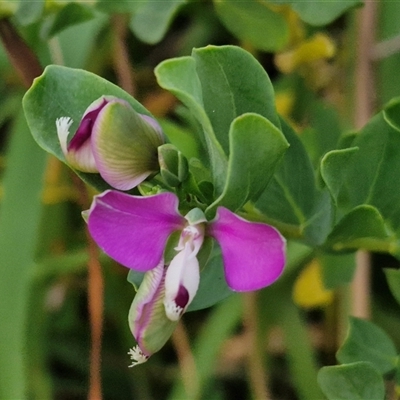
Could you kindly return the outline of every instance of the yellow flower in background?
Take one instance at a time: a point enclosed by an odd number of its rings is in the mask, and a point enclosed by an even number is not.
[[[321,267],[318,260],[314,259],[305,267],[296,280],[293,290],[293,301],[299,306],[303,308],[314,308],[328,306],[333,300],[333,291],[325,289],[322,280]]]
[[[280,115],[286,118],[289,118],[293,109],[294,101],[295,103],[295,98],[293,92],[289,91],[280,91],[276,93],[275,98],[275,103],[277,111]]]
[[[280,71],[287,74],[292,72],[305,65],[314,63],[316,61],[332,58],[335,54],[336,50],[335,44],[330,37],[323,33],[317,33],[309,39],[303,41],[293,49],[280,53],[275,55],[275,64]]]

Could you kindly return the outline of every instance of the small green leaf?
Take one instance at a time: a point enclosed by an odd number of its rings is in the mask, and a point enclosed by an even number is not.
[[[193,50],[192,56],[196,63],[196,69],[201,85],[204,108],[213,127],[216,137],[227,155],[230,147],[228,133],[232,122],[235,118],[245,113],[251,112],[259,114],[267,119],[280,129],[280,122],[275,107],[275,100],[273,87],[265,70],[251,54],[236,46],[209,46]]]
[[[301,19],[309,24],[317,26],[329,24],[349,9],[363,4],[363,0],[334,0],[330,1],[322,0],[316,0],[312,2],[301,0],[271,0],[271,2],[281,4],[290,4],[293,9],[298,13]]]
[[[379,372],[368,362],[357,362],[339,366],[330,366],[321,368],[318,375],[318,382],[322,390],[329,400],[384,400],[385,396],[385,388],[383,379]]]
[[[221,196],[209,207],[208,211],[214,210],[218,206],[223,206],[235,211],[238,209],[250,199],[256,200],[265,188],[272,177],[276,167],[289,145],[286,139],[280,130],[268,120],[257,114],[248,113],[236,118],[232,123],[229,134],[230,142],[230,153],[228,167],[228,174],[225,188]]]
[[[225,183],[227,167],[227,159],[221,146],[217,140],[212,126],[208,116],[204,108],[203,103],[201,83],[196,71],[196,61],[191,57],[182,57],[164,61],[157,66],[155,70],[155,75],[160,86],[174,94],[191,112],[203,128],[204,134],[198,137],[199,142],[203,145],[207,152],[213,175],[213,182],[217,192],[221,193]]]
[[[384,107],[383,114],[385,120],[394,128],[398,130],[400,130],[400,97],[397,97],[393,99]]]
[[[111,14],[120,13],[129,13],[136,12],[139,8],[143,7],[144,3],[148,3],[148,0],[135,1],[129,0],[120,0],[116,1],[104,0],[96,0],[95,6],[100,10]]]
[[[274,223],[284,234],[294,238],[302,238],[313,243],[322,243],[325,239],[331,224],[331,215],[329,194],[317,190],[315,182],[314,173],[310,160],[298,136],[287,123],[281,120],[282,131],[290,145],[283,158],[282,162],[265,190],[255,204],[256,208],[266,216],[266,222]]]
[[[353,317],[350,317],[349,324],[349,331],[345,341],[337,353],[337,359],[342,363],[351,363],[361,361],[365,361],[370,362],[382,375],[391,371],[396,367],[397,357],[397,352],[393,342],[382,329],[371,322]]]
[[[396,233],[400,233],[400,194],[398,190],[398,183],[400,179],[400,131],[386,121],[385,114],[382,112],[372,118],[368,123],[355,137],[352,146],[358,147],[359,151],[354,153],[349,161],[346,174],[342,188],[338,196],[338,204],[341,212],[348,212],[357,206],[365,204],[375,207],[381,216],[387,229]],[[388,250],[393,254],[398,255],[400,246],[395,245]],[[379,218],[375,216],[377,223]],[[384,237],[383,232],[380,237]]]
[[[276,51],[282,49],[287,43],[289,39],[289,27],[283,15],[273,11],[266,1],[261,1],[249,0],[245,2],[240,2],[232,0],[214,0],[215,9],[223,24],[237,37],[241,40],[252,44],[255,48],[266,51]]]
[[[358,149],[359,148],[354,147],[338,150],[333,150],[329,152],[322,158],[321,163],[321,175],[330,192],[332,197],[336,203],[341,188],[342,188],[349,160]]]
[[[189,306],[187,311],[194,311],[210,307],[226,298],[232,294],[233,294],[232,290],[227,286],[221,254],[220,247],[215,245],[205,266],[201,271],[200,285],[195,297]]]
[[[373,251],[382,251],[394,254],[397,250],[398,246],[396,238],[388,229],[381,215],[377,209],[369,205],[361,205],[356,207],[342,218],[329,235],[325,244],[336,251],[339,251],[362,248]]]
[[[334,289],[342,285],[347,284],[351,282],[353,278],[356,265],[355,261],[355,257],[354,252],[350,254],[324,254],[320,257],[320,261],[322,272],[322,278],[325,289]]]
[[[46,32],[46,38],[50,38],[56,35],[67,28],[74,25],[88,21],[94,18],[94,14],[92,10],[88,7],[77,3],[72,2],[67,4],[56,14],[54,19],[51,25]]]
[[[145,43],[154,44],[158,43],[164,36],[173,18],[178,11],[188,0],[163,0],[162,2],[146,1],[134,14],[130,22],[130,28],[137,37]]]
[[[150,115],[144,107],[128,94],[117,86],[94,74],[81,70],[52,65],[47,67],[41,76],[35,79],[34,83],[24,96],[23,105],[26,118],[33,137],[43,149],[65,162],[65,158],[60,146],[55,123],[56,119],[65,116],[72,118],[74,122],[71,128],[71,132],[76,130],[83,114],[91,103],[103,95],[112,95],[128,101],[136,111],[143,114]],[[80,177],[101,191],[109,187],[102,179],[99,174],[92,174],[77,172]]]
[[[28,0],[20,0],[20,4],[15,15],[18,22],[22,25],[28,25],[33,23],[37,21],[41,18],[44,8],[45,4],[45,0],[38,0],[34,1]]]
[[[385,269],[384,270],[389,287],[391,292],[396,299],[399,304],[400,304],[400,270],[394,269],[387,269],[389,268]]]

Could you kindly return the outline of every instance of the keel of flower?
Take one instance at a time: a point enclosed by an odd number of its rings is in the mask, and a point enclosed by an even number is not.
[[[182,230],[178,246],[175,248],[178,252],[171,262],[166,272],[165,285],[165,297],[164,301],[165,309],[168,318],[173,321],[177,321],[185,311],[193,299],[198,289],[200,279],[199,264],[196,256],[201,247],[204,237],[204,228],[201,223],[196,225],[189,225]]]
[[[132,361],[131,365],[129,365],[129,367],[133,367],[139,364],[141,364],[147,361],[149,357],[144,354],[140,349],[139,346],[134,346],[133,348],[129,350],[128,355],[130,355],[130,357]]]

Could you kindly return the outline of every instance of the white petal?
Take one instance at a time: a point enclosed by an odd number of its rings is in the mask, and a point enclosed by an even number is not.
[[[56,120],[57,134],[59,139],[60,145],[64,155],[67,155],[67,142],[69,133],[69,129],[73,122],[73,120],[69,117],[61,117],[57,119]]]
[[[191,249],[191,243],[186,243],[184,249],[179,252],[172,260],[167,270],[165,280],[165,294],[164,305],[167,316],[170,320],[175,321],[179,319],[193,299],[198,289],[200,277],[198,260]],[[187,294],[187,299],[184,298]]]

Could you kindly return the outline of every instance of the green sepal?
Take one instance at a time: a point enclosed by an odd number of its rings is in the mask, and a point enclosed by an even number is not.
[[[166,184],[172,187],[176,187],[178,186],[187,179],[189,170],[188,162],[186,158],[174,145],[170,144],[164,144],[158,148],[158,160],[160,168],[160,173]]]

